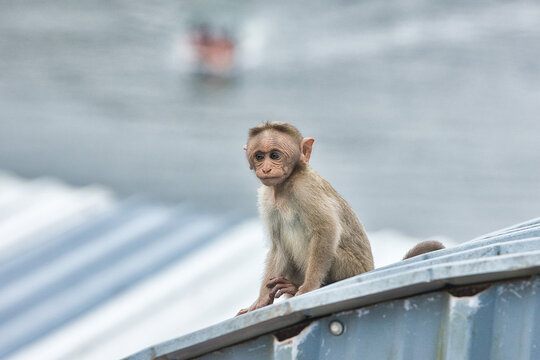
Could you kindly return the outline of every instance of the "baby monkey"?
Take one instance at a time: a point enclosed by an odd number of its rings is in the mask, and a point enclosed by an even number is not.
[[[304,138],[294,126],[283,122],[267,122],[250,130],[247,144],[244,148],[250,166],[263,185],[259,190],[259,209],[268,229],[270,240],[270,249],[267,255],[265,270],[258,298],[250,307],[240,310],[237,316],[271,304],[283,294],[300,295],[319,288],[325,285],[369,271],[374,268],[370,244],[362,225],[347,202],[336,192],[334,188],[308,165],[314,141],[314,138]]]

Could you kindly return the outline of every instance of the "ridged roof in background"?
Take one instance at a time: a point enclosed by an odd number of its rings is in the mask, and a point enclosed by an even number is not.
[[[114,298],[125,290],[151,277],[217,239],[219,235],[238,224],[235,219],[208,215],[189,206],[166,206],[138,198],[118,201],[105,189],[99,187],[73,188],[51,179],[28,181],[3,173],[0,179],[0,357],[4,358]]]

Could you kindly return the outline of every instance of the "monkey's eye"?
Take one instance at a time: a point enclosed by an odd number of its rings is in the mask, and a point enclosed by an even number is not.
[[[279,160],[281,158],[281,154],[279,153],[280,152],[274,151],[270,153],[270,158],[273,160]]]
[[[255,154],[255,160],[258,161],[263,161],[264,159],[264,154],[260,153],[256,153],[258,154]]]

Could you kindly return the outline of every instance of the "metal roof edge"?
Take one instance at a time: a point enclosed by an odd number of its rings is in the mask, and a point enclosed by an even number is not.
[[[459,245],[456,250],[448,249],[418,257],[415,261],[405,261],[339,282],[307,294],[230,319],[209,327],[154,346],[126,358],[124,360],[155,359],[183,359],[198,356],[231,345],[242,342],[254,337],[293,325],[303,320],[328,315],[337,311],[343,311],[394,299],[439,290],[448,286],[460,286],[522,277],[540,274],[540,249],[537,236],[522,243],[534,242],[532,248],[515,246],[505,253],[504,249],[514,245],[512,241],[504,242],[504,237],[497,242],[490,239],[478,239]],[[514,231],[532,226],[537,230],[530,235],[538,235],[540,225],[538,220],[529,222],[524,226],[513,227]],[[468,251],[475,252],[474,256],[468,257],[458,256]]]

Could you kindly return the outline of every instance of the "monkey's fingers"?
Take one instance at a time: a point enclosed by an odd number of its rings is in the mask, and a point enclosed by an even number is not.
[[[297,289],[295,285],[291,283],[282,283],[275,285],[272,289],[270,295],[273,298],[279,298],[282,294],[287,293],[293,295],[296,293]]]
[[[280,297],[284,294],[288,294],[292,296],[293,296],[297,293],[298,289],[295,285],[291,284],[282,288],[276,293],[275,298],[279,298]]]
[[[276,284],[272,289],[269,295],[269,298],[270,296],[273,300],[275,298],[277,293],[283,288],[287,286],[287,284]]]
[[[291,284],[291,282],[287,279],[283,277],[274,277],[270,278],[266,285],[266,287],[271,288],[278,284]]]

